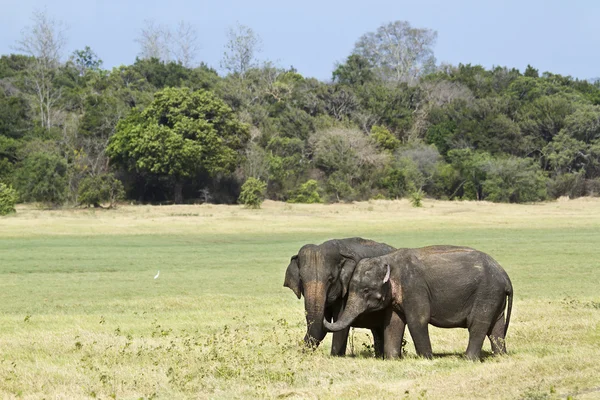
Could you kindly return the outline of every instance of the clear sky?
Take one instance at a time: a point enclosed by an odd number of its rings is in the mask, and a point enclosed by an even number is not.
[[[438,31],[438,40],[434,49],[438,62],[481,64],[487,68],[498,65],[519,68],[522,72],[529,63],[540,70],[586,79],[600,76],[600,0],[361,0],[306,0],[302,1],[230,0],[176,0],[160,1],[138,0],[0,0],[0,54],[9,54],[26,26],[31,25],[30,18],[34,10],[47,10],[49,15],[67,23],[67,53],[89,46],[103,59],[105,68],[132,63],[139,51],[139,46],[135,41],[146,19],[172,27],[182,20],[194,26],[198,32],[200,50],[198,59],[217,69],[223,54],[227,29],[237,21],[254,29],[263,40],[263,49],[258,58],[272,61],[280,67],[294,66],[302,75],[328,80],[336,62],[344,61],[351,51],[356,40],[364,33],[375,30],[384,23],[399,20],[409,21],[413,26],[432,29]]]

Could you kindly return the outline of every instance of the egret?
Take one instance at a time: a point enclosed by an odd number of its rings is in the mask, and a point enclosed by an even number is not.
[[[154,279],[157,279],[159,277],[160,271],[158,271],[156,275],[155,274]]]

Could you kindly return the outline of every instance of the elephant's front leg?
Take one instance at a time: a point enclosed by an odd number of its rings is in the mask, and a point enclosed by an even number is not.
[[[384,357],[384,329],[380,327],[381,328],[372,328],[371,330],[373,337],[375,357],[380,358]]]
[[[402,344],[406,325],[405,322],[398,313],[393,310],[390,306],[386,313],[384,323],[384,358],[387,359],[402,358]]]
[[[350,328],[346,328],[346,329],[333,333],[331,353],[332,356],[344,356],[346,352],[347,344],[349,333]]]
[[[349,336],[350,327],[333,333],[331,353],[332,356],[345,356],[346,352],[348,336]],[[331,315],[333,315],[336,321],[343,312],[343,305],[341,301],[332,305],[331,310]]]

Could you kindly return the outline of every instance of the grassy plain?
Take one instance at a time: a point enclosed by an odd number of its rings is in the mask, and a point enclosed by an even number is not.
[[[20,206],[17,214],[0,219],[0,398],[160,398],[308,398],[509,399],[600,398],[600,199],[582,199],[531,205],[425,201],[423,208],[414,209],[405,200],[328,205],[294,205],[266,202],[261,210],[248,210],[235,206],[123,206],[116,210],[42,210]],[[299,344],[305,330],[302,304],[282,283],[288,260],[303,244],[359,235],[400,247],[415,247],[433,244],[468,245],[489,253],[503,265],[514,283],[515,301],[507,342],[509,356],[484,358],[480,363],[461,359],[468,340],[466,330],[431,329],[434,360],[417,359],[410,336],[405,360],[385,361],[372,358],[371,336],[359,329],[353,331],[347,358],[331,358],[329,338],[316,352],[304,351]],[[483,347],[489,356],[489,342]]]

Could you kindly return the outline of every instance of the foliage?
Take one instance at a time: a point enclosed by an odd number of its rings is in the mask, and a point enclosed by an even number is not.
[[[78,203],[83,205],[99,207],[101,203],[109,203],[109,208],[114,207],[118,201],[124,198],[124,190],[122,182],[115,178],[114,175],[109,173],[96,176],[89,176],[81,180],[78,191]]]
[[[371,137],[377,145],[379,147],[383,149],[388,150],[393,152],[400,146],[400,142],[397,138],[393,136],[389,130],[382,126],[374,125],[371,129]]]
[[[322,201],[321,197],[319,193],[318,183],[315,179],[311,179],[300,185],[300,187],[296,190],[288,200],[289,203],[306,203],[310,204],[315,203],[321,203]]]
[[[408,21],[395,21],[380,26],[376,32],[369,32],[360,37],[355,46],[354,53],[363,57],[376,67],[379,74],[388,79],[396,81],[409,81],[424,73],[431,72],[435,63],[432,47],[434,46],[437,38],[437,32],[424,28],[413,28]]]
[[[190,177],[198,170],[202,170],[211,175],[232,172],[240,158],[239,152],[244,146],[248,138],[248,127],[237,119],[229,107],[212,93],[202,90],[193,92],[186,88],[168,88],[156,93],[154,101],[142,111],[133,110],[129,116],[118,124],[116,133],[110,140],[107,151],[113,160],[126,166],[129,170],[172,177],[175,183],[175,200],[178,204],[183,200],[181,190],[182,180]]]
[[[67,164],[65,160],[57,154],[38,151],[28,155],[24,160],[22,164],[16,172],[15,185],[19,193],[22,200],[26,202],[38,202],[47,203],[53,205],[59,205],[66,199],[67,193]]]
[[[18,195],[16,191],[12,187],[7,185],[4,183],[0,182],[0,216],[6,215],[15,211],[15,205],[18,199]]]
[[[538,166],[527,160],[511,157],[504,159],[496,159],[489,162],[485,167],[487,175],[482,187],[485,199],[496,202],[507,202],[516,203],[540,201],[547,199],[547,179]]]
[[[266,183],[265,183],[258,179],[252,177],[247,179],[245,183],[242,186],[240,195],[238,199],[238,202],[248,208],[258,209],[264,200],[266,188]]]
[[[413,192],[412,192],[410,196],[410,201],[412,206],[416,208],[422,207],[423,193],[422,189],[417,191]]]
[[[428,28],[416,28],[406,21],[392,21],[359,37],[351,54],[333,69],[330,83],[302,75],[292,66],[283,69],[270,62],[259,62],[260,40],[255,30],[239,23],[229,30],[220,76],[212,66],[197,62],[197,31],[183,20],[173,27],[147,21],[139,36],[140,56],[131,64],[104,70],[100,57],[88,45],[74,52],[66,62],[62,51],[66,42],[64,25],[46,12],[34,12],[31,25],[25,29],[16,47],[22,54],[0,55],[0,179],[20,190],[25,183],[23,169],[34,152],[58,155],[67,166],[65,195],[51,196],[54,202],[75,201],[81,179],[113,173],[122,181],[129,198],[149,202],[194,200],[207,189],[215,202],[234,203],[239,195],[241,182],[252,176],[267,183],[266,198],[284,201],[294,197],[308,180],[316,180],[324,201],[350,201],[382,196],[399,199],[421,189],[428,198],[513,201],[594,194],[600,174],[600,83],[540,71],[530,65],[523,71],[503,66],[488,68],[470,63],[436,65],[433,49],[438,34]],[[547,195],[539,192],[540,183],[534,165],[549,179]],[[507,181],[530,187],[510,194]],[[517,157],[529,177],[520,176],[513,166]],[[63,193],[60,178],[54,192]],[[47,150],[34,143],[47,143]]]

